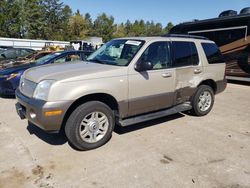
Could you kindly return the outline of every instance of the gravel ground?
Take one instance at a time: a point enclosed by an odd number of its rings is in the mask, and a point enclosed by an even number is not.
[[[0,188],[23,187],[67,188],[84,187],[165,187],[222,187],[241,188],[250,187],[250,87],[242,84],[228,84],[226,91],[216,96],[214,108],[210,114],[204,117],[194,117],[183,114],[179,114],[125,128],[120,128],[115,131],[111,140],[104,146],[96,150],[81,152],[72,149],[62,135],[47,134],[32,125],[28,125],[26,120],[20,120],[15,111],[15,99],[0,99]]]

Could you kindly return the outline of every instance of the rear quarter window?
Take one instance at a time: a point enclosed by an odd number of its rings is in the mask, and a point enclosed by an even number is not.
[[[209,64],[225,63],[224,62],[223,57],[217,45],[213,43],[201,43],[203,49],[205,53]]]

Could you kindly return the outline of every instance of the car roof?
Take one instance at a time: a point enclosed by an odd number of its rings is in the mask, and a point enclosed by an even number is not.
[[[18,48],[14,47],[12,48],[8,48],[5,50],[14,50],[12,49],[16,50],[14,49],[21,50],[25,50],[36,51],[34,49],[26,48]]]
[[[77,50],[67,50],[63,51],[55,51],[51,53],[68,53],[79,52],[83,52],[85,51]]]
[[[141,40],[147,42],[154,40],[158,40],[164,38],[168,38],[177,40],[190,41],[205,41],[214,42],[204,37],[197,36],[193,35],[183,35],[171,34],[167,34],[165,35],[159,36],[143,37],[128,37],[113,39],[116,40],[120,40],[118,39],[127,40]]]

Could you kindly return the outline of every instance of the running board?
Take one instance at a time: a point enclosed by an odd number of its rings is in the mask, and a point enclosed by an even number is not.
[[[139,123],[155,119],[163,117],[174,114],[185,111],[193,109],[190,103],[184,103],[179,105],[178,105],[168,109],[151,113],[149,114],[142,115],[130,118],[118,121],[122,127],[130,126],[130,125]]]

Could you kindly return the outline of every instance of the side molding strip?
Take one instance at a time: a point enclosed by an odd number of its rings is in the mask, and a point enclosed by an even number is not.
[[[151,120],[166,116],[178,113],[179,112],[190,110],[192,109],[190,102],[187,102],[173,107],[165,110],[155,112],[148,114],[138,116],[122,120],[119,121],[120,125],[123,127],[129,126],[133,124],[139,123]]]

